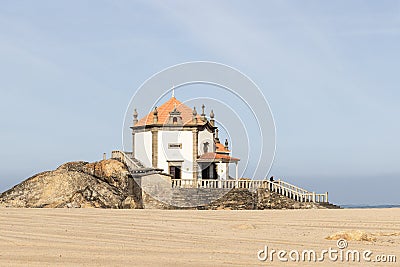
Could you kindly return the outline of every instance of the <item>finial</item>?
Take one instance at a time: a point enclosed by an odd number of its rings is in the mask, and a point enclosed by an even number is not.
[[[153,113],[154,117],[153,115],[153,123],[158,123],[158,112],[157,107],[155,107]]]
[[[215,132],[215,139],[217,143],[220,143],[219,136],[219,132],[218,127]]]
[[[210,124],[213,126],[215,126],[214,114],[213,110],[211,110],[210,115]]]
[[[195,106],[193,109],[192,115],[193,113],[193,123],[197,123],[197,111]]]
[[[138,113],[136,107],[134,110],[133,116],[134,120],[133,118],[133,124],[135,125],[138,121],[137,117],[138,119]]]
[[[202,112],[201,117],[202,121],[204,121],[205,123],[206,119],[205,110],[205,106],[203,103],[202,108]]]
[[[173,84],[172,89],[172,98],[175,98],[175,89]]]

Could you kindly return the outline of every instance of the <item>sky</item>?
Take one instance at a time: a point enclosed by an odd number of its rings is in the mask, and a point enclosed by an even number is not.
[[[331,201],[338,204],[400,204],[400,198],[397,192],[400,185],[399,142],[400,89],[400,1],[251,1],[72,1],[11,1],[1,0],[0,8],[0,192],[39,172],[53,169],[65,162],[78,160],[93,161],[101,159],[103,153],[122,147],[122,126],[127,105],[135,92],[147,78],[165,68],[184,62],[201,60],[219,62],[234,67],[247,75],[259,86],[270,105],[276,124],[276,157],[270,174],[310,190],[320,192],[329,191]]]

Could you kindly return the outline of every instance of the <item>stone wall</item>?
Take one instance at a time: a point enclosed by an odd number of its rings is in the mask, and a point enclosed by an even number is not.
[[[299,202],[274,192],[270,192],[263,189],[258,189],[257,192],[251,192],[246,189],[233,189],[219,199],[211,202],[210,204],[192,207],[173,206],[162,202],[143,192],[142,193],[143,208],[168,209],[189,209],[212,210],[253,210],[276,209],[296,209],[339,208],[336,206],[329,204],[306,202]]]

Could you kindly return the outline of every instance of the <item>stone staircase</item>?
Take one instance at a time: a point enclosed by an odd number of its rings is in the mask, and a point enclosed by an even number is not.
[[[133,162],[140,168],[146,168],[143,164],[142,162],[135,158],[135,157],[132,156],[130,157]]]
[[[114,159],[118,160],[125,164],[132,175],[137,176],[147,175],[156,173],[160,173],[160,175],[163,171],[162,169],[152,168],[145,167],[142,162],[141,162],[135,158],[133,156],[132,152],[114,151],[112,151],[111,158]]]
[[[205,188],[172,188],[172,198],[169,204],[176,207],[193,207],[206,205],[210,203],[219,199],[232,189],[227,189]]]

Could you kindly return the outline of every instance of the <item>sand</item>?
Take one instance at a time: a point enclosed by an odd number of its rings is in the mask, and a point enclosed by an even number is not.
[[[305,210],[215,211],[119,210],[89,209],[0,209],[0,266],[179,266],[183,265],[196,266],[333,266],[399,266],[400,258],[400,209],[387,209]],[[299,250],[312,249],[319,252],[330,247],[337,249],[336,241],[325,238],[338,232],[354,231],[355,229],[376,236],[376,241],[348,241],[348,249],[372,250],[374,255],[395,255],[398,263],[363,263],[333,262],[326,258],[324,262],[291,262],[283,263],[275,258],[272,262],[268,259],[264,262],[258,260],[256,253],[267,245],[269,249],[282,250]]]

